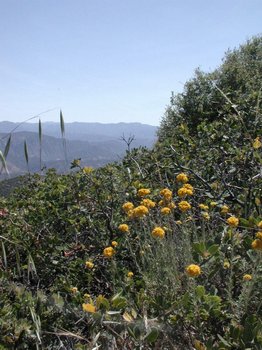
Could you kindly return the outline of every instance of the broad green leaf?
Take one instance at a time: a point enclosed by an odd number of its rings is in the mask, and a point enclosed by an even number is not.
[[[150,343],[154,343],[157,339],[159,335],[159,331],[155,328],[152,328],[149,332],[145,337],[144,339]]]
[[[217,244],[213,244],[215,245],[211,245],[208,249],[208,252],[212,255],[216,254],[217,253],[219,249],[219,245]]]
[[[198,285],[195,290],[198,297],[200,298],[204,296],[205,294],[205,287],[200,285]]]

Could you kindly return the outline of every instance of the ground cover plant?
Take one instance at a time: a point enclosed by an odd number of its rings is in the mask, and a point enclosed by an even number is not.
[[[10,197],[0,199],[1,250],[0,261],[0,349],[236,349],[262,349],[261,293],[262,279],[261,150],[262,37],[255,37],[236,50],[227,53],[220,68],[211,74],[197,71],[194,78],[186,84],[184,93],[172,97],[159,131],[158,140],[153,150],[142,148],[128,151],[122,162],[111,164],[97,170],[82,166],[80,160],[75,160],[71,165],[77,172],[60,176],[52,169],[44,176],[30,176],[27,183]]]

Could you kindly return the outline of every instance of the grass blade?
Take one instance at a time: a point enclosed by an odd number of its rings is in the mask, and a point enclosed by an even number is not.
[[[40,173],[42,170],[42,130],[41,119],[39,119],[38,131],[39,143],[39,148],[40,156],[39,154],[40,160]]]
[[[2,242],[2,251],[3,259],[4,267],[7,268],[7,257],[4,243],[2,240],[1,244]]]
[[[24,142],[24,151],[25,159],[27,164],[28,174],[29,172],[29,165],[28,150],[26,140]]]
[[[10,134],[7,142],[5,147],[3,155],[6,160],[7,155],[8,155],[11,143],[11,134]]]
[[[67,166],[68,163],[67,154],[66,144],[65,133],[65,126],[62,110],[60,110],[60,128],[62,137],[63,147],[64,154],[65,158],[65,162]]]
[[[64,120],[62,112],[62,110],[60,110],[60,126],[62,137],[66,136],[65,135],[65,127]]]
[[[4,156],[1,150],[0,151],[0,160],[2,164],[2,169],[1,167],[0,174],[1,174],[3,169],[5,170],[8,175],[9,173],[7,167],[6,161]]]

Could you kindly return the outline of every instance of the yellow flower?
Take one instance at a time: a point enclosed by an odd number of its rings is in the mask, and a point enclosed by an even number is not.
[[[211,203],[210,201],[210,206],[213,207],[217,206],[217,202],[213,201]]]
[[[256,233],[256,238],[262,240],[262,231],[260,231]]]
[[[142,205],[139,206],[133,209],[133,211],[131,213],[131,217],[136,217],[134,218],[141,217],[142,217],[148,214],[149,213],[148,208]]]
[[[92,269],[94,266],[94,264],[90,261],[86,261],[85,265],[88,269]]]
[[[156,204],[155,202],[149,199],[143,199],[140,204],[148,208],[154,208]]]
[[[260,141],[259,137],[258,137],[254,140],[253,145],[254,150],[255,149],[259,149],[262,145],[262,143]]]
[[[201,214],[204,219],[206,220],[210,220],[210,215],[206,212],[202,212]]]
[[[185,188],[192,191],[192,193],[194,189],[192,185],[188,183],[185,183],[183,186],[183,188]]]
[[[184,197],[188,195],[188,192],[192,193],[193,192],[189,190],[183,187],[181,188],[177,191],[178,196],[180,197]]]
[[[181,197],[188,195],[188,196],[192,196],[193,194],[193,190],[194,190],[192,185],[188,183],[187,183],[183,185],[183,187],[178,190],[178,196]]]
[[[151,191],[148,189],[142,188],[138,190],[138,196],[143,197],[149,194],[150,194]]]
[[[82,306],[83,311],[91,313],[95,313],[96,311],[96,307],[93,305],[89,303],[83,303]]]
[[[127,213],[134,208],[134,207],[133,203],[129,202],[127,202],[123,204],[122,208],[125,212],[126,213]]]
[[[224,206],[221,206],[221,213],[224,214],[228,213],[229,209],[230,208],[226,205],[222,205]]]
[[[128,232],[129,230],[129,226],[126,224],[120,224],[118,227],[118,229],[122,232]]]
[[[179,182],[186,183],[188,182],[188,177],[185,173],[181,173],[176,176],[176,180]]]
[[[169,209],[173,209],[177,207],[176,206],[174,202],[172,201],[168,203],[167,206]]]
[[[252,279],[252,275],[248,274],[246,274],[243,276],[243,280],[246,281],[250,281]]]
[[[181,201],[181,203],[180,201],[178,205],[179,209],[183,212],[185,212],[190,209],[191,209],[191,207],[190,203],[189,203],[186,201]]]
[[[178,220],[174,222],[178,225],[182,225],[182,221],[180,220]]]
[[[224,269],[226,269],[230,268],[230,264],[228,260],[225,260],[223,265]]]
[[[158,203],[159,206],[164,206],[165,205],[165,201],[164,200],[160,200]]]
[[[93,168],[91,167],[87,167],[87,166],[83,168],[83,172],[86,174],[90,174],[93,170]]]
[[[134,274],[133,272],[129,271],[127,274],[128,279],[129,278],[132,278]]]
[[[161,214],[165,215],[169,215],[171,213],[171,209],[167,207],[165,207],[161,209]]]
[[[198,340],[194,340],[194,346],[196,350],[205,350],[207,349],[205,345]]]
[[[261,229],[262,229],[262,221],[260,221],[257,225],[258,228]]]
[[[162,189],[160,192],[160,196],[161,194],[165,199],[166,200],[171,200],[172,196],[172,191],[167,188],[164,188],[166,189]]]
[[[85,298],[87,299],[91,297],[91,295],[87,293],[85,293],[84,295],[84,299]]]
[[[118,242],[114,241],[112,241],[111,244],[113,247],[117,247],[118,246]]]
[[[252,249],[257,250],[258,250],[262,251],[262,240],[260,239],[255,239],[252,243],[251,245]]]
[[[158,237],[162,239],[163,237],[164,239],[165,233],[165,232],[163,228],[159,227],[155,227],[152,231],[152,236],[156,238]]]
[[[208,211],[209,209],[210,208],[206,205],[204,204],[199,204],[199,208],[203,210]]]
[[[72,287],[71,290],[72,293],[75,294],[78,292],[78,288],[76,287]]]
[[[201,270],[200,266],[193,264],[190,265],[186,267],[186,272],[189,277],[196,277],[200,275],[201,274]]]
[[[233,216],[229,217],[227,220],[227,224],[232,227],[237,227],[239,223],[239,219]]]
[[[114,251],[113,247],[106,247],[103,251],[103,252],[104,257],[111,258],[115,253],[115,249]]]

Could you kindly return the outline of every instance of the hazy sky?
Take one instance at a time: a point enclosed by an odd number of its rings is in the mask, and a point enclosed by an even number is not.
[[[199,67],[206,71],[212,70],[220,64],[225,51],[238,46],[253,35],[262,34],[262,0],[0,0],[0,120],[22,121],[29,117],[51,108],[58,108],[41,116],[43,121],[59,121],[59,107],[63,110],[65,121],[108,122],[139,122],[158,125],[169,102],[171,91],[181,92],[184,84],[193,74],[195,68]]]

